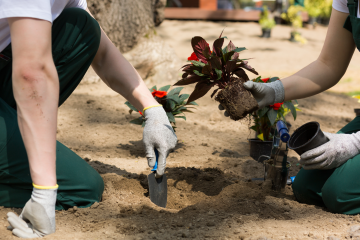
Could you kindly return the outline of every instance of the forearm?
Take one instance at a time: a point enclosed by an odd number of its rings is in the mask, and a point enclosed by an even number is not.
[[[352,34],[347,30],[343,28],[344,22],[349,15],[333,9],[325,42],[319,57],[317,60],[290,77],[281,80],[285,89],[285,101],[294,99],[298,99],[308,97],[324,91],[337,84],[346,71],[355,49],[355,45]]]
[[[55,69],[55,74],[49,74],[44,71],[39,73],[32,79],[21,76],[14,70],[13,79],[14,94],[17,105],[18,121],[21,134],[26,148],[29,161],[31,177],[35,184],[43,186],[52,186],[56,185],[56,173],[55,169],[56,155],[56,136],[57,114],[59,85]]]
[[[320,60],[316,60],[298,72],[291,76],[281,80],[283,84],[285,91],[285,101],[304,98],[315,95],[328,89],[335,85],[341,78],[342,74],[334,71],[326,64]]]
[[[111,88],[123,96],[128,100],[140,111],[149,106],[159,104],[154,99],[140,76],[131,64],[126,60],[118,49],[112,44],[103,31],[102,30],[101,43],[98,52],[93,61],[92,66],[100,78]]]
[[[59,91],[59,82],[58,77],[52,57],[51,50],[51,23],[46,21],[27,18],[13,18],[9,20],[12,38],[13,64],[13,72],[12,76],[14,96],[17,104],[18,123],[29,161],[31,178],[36,185],[45,186],[56,186],[56,136],[57,114]]]

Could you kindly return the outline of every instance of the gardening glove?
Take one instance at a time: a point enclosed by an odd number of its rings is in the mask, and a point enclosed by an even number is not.
[[[156,160],[155,148],[159,151],[158,165],[155,176],[158,178],[164,174],[166,165],[166,159],[170,151],[172,151],[175,147],[177,142],[177,138],[171,125],[168,119],[168,117],[165,111],[161,105],[156,105],[144,109],[145,125],[143,133],[143,142],[145,146],[146,150],[146,156],[148,160],[148,164],[150,168],[154,168]]]
[[[280,103],[284,101],[285,93],[283,85],[281,81],[279,80],[269,83],[257,83],[252,81],[248,81],[244,83],[244,87],[251,92],[254,97],[258,103],[259,107],[259,109],[261,109],[267,106],[272,105],[276,103]],[[218,105],[220,110],[224,110],[224,107],[222,105]],[[228,117],[230,115],[225,111],[224,115]]]
[[[28,201],[23,209],[22,213],[18,216],[12,212],[7,213],[9,225],[7,229],[11,230],[14,235],[21,238],[34,238],[43,237],[50,234],[54,233],[56,228],[55,223],[55,206],[58,186],[52,187],[41,187],[34,184],[34,187],[32,192],[31,199]]]
[[[300,162],[306,170],[318,169],[322,169],[324,170],[336,168],[355,156],[360,153],[360,131],[352,134],[336,134],[328,133],[324,132],[325,136],[330,140],[328,142],[314,149],[308,151],[302,154]]]

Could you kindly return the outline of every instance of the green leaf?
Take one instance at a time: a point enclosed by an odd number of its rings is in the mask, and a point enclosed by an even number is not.
[[[298,103],[298,101],[296,100],[294,100],[297,105]]]
[[[140,118],[137,118],[133,120],[130,121],[130,123],[138,125],[142,125],[144,121],[142,117],[138,117]]]
[[[155,87],[154,85],[151,89],[150,87],[150,91],[154,90],[153,89],[157,90],[156,84]]]
[[[167,85],[162,87],[158,90],[161,91],[166,91],[167,92],[171,86],[172,85]]]
[[[145,127],[145,121],[143,121],[142,126],[143,127]]]
[[[173,101],[177,104],[181,104],[182,101],[180,100],[179,96],[175,95],[172,95],[166,98],[169,100],[172,100]]]
[[[177,110],[178,111],[182,111],[187,109],[188,108],[184,106],[180,106]]]
[[[246,50],[246,48],[244,47],[240,48],[237,48],[233,51],[237,52],[240,52]]]
[[[172,112],[172,113],[174,116],[178,114],[181,114],[183,112],[179,111],[174,111],[176,112]]]
[[[128,101],[124,103],[132,110],[138,112],[138,110]]]
[[[260,119],[262,117],[268,112],[269,108],[269,107],[265,107],[263,108],[259,110],[258,111],[258,115]]]
[[[167,101],[167,103],[170,109],[173,110],[176,106],[176,102],[172,100],[168,100],[170,101]]]
[[[194,66],[199,67],[204,67],[205,65],[206,64],[198,61],[190,60],[189,62],[193,63]]]
[[[175,123],[175,119],[173,114],[170,112],[166,112],[166,113],[168,117],[169,121]]]
[[[228,39],[228,37],[226,36],[222,36],[224,37],[220,37],[223,38]]]
[[[289,108],[294,118],[294,120],[296,120],[297,114],[295,106],[293,105],[291,101],[286,102],[284,103],[287,107],[288,108]]]
[[[181,118],[185,120],[186,120],[186,117],[184,116],[175,116],[175,118]]]
[[[193,102],[188,103],[188,105],[194,105],[199,106],[196,102],[192,101]]]
[[[277,117],[277,113],[274,109],[270,109],[267,113],[267,115],[272,126],[273,124],[274,126]]]
[[[252,126],[249,128],[255,131],[257,131],[257,127],[256,126]]]
[[[199,76],[205,76],[205,74],[198,72],[200,71],[194,70],[194,73]]]
[[[218,78],[217,79],[217,80],[221,79],[222,75],[222,71],[218,69],[215,69],[215,73],[216,72]]]
[[[184,112],[195,113],[193,111],[186,109],[187,110],[182,110],[182,112]]]
[[[179,94],[184,87],[177,87],[168,92],[168,95],[167,93],[168,98],[173,95],[179,95]]]
[[[180,101],[182,102],[186,100],[190,95],[188,94],[183,94],[181,95],[180,96]]]
[[[271,78],[270,78],[268,82],[273,82],[279,80],[279,78],[277,77],[273,77]]]

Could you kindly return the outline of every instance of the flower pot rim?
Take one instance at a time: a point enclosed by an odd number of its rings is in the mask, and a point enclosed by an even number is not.
[[[309,143],[313,141],[317,136],[320,130],[320,124],[318,122],[314,121],[310,122],[309,122],[303,125],[297,129],[295,130],[290,139],[288,143],[288,147],[291,149],[296,151],[296,150],[301,148],[305,146]],[[317,127],[317,128],[316,132],[312,138],[302,145],[301,146],[293,147],[290,145],[291,141],[291,138],[296,135],[296,133],[302,130],[307,127],[309,126],[307,125],[313,125],[314,123]]]

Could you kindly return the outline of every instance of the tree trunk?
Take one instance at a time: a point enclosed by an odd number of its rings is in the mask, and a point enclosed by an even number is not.
[[[156,26],[160,25],[164,18],[164,11],[167,0],[88,0],[88,6],[90,10],[108,36],[112,41],[120,50],[129,61],[138,71],[143,78],[148,83],[159,83],[177,80],[178,70],[181,66],[180,60],[172,48],[165,43],[156,33]],[[96,82],[100,80],[91,68],[85,77],[86,82]]]

